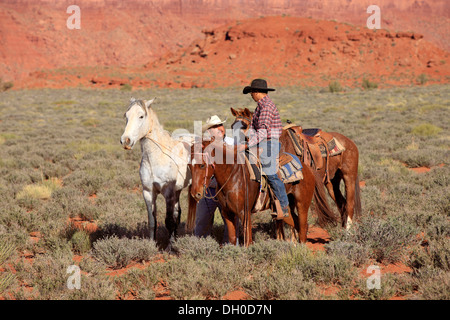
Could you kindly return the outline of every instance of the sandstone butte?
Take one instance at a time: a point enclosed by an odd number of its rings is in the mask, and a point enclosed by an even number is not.
[[[449,63],[450,36],[448,32],[450,24],[450,3],[446,1],[421,1],[403,0],[395,2],[380,0],[382,29],[376,31],[365,28],[367,16],[366,9],[371,3],[365,0],[339,0],[330,2],[265,0],[259,7],[245,0],[233,6],[230,1],[220,0],[175,1],[171,0],[132,0],[128,1],[106,0],[81,0],[77,2],[82,11],[81,30],[69,30],[66,26],[68,1],[43,0],[38,3],[28,0],[4,0],[0,5],[0,70],[3,81],[13,81],[15,88],[82,86],[104,88],[129,84],[133,87],[170,87],[175,88],[240,86],[256,76],[270,78],[273,85],[327,86],[333,79],[351,87],[360,86],[363,79],[378,82],[380,86],[417,84],[420,75],[426,75],[427,83],[448,83],[450,78]]]

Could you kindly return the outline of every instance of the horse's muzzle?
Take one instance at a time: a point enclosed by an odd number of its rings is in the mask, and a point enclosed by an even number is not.
[[[124,149],[129,150],[131,150],[133,146],[131,144],[130,146],[131,140],[128,138],[126,138],[124,142],[122,137],[121,139],[120,142],[123,145]]]

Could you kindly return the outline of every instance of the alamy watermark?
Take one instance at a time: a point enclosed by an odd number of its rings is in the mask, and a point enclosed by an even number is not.
[[[371,5],[367,8],[366,12],[368,13],[372,13],[372,15],[368,17],[367,21],[366,22],[367,28],[372,29],[380,29],[381,27],[381,11],[379,6],[375,5]]]
[[[67,280],[67,288],[70,290],[77,289],[77,290],[81,289],[81,271],[78,265],[71,265],[67,268],[66,273],[70,275]]]
[[[67,7],[66,13],[71,14],[68,18],[66,24],[68,29],[72,30],[75,29],[81,29],[81,10],[79,6],[75,5],[71,5]],[[379,6],[375,5],[370,5],[365,12],[372,14],[368,18],[366,22],[367,28],[372,29],[381,29],[381,11]]]
[[[374,289],[381,289],[381,270],[379,266],[374,265],[370,265],[367,269],[366,272],[371,275],[368,277],[366,281],[367,289],[371,290]]]
[[[75,5],[69,5],[71,6],[67,7],[66,13],[71,14],[68,18],[66,22],[66,24],[67,28],[71,30],[76,29],[81,29],[81,11],[79,6]]]

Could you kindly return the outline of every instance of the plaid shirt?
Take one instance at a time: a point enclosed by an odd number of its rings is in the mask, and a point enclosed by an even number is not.
[[[279,113],[277,108],[267,94],[265,97],[261,99],[257,102],[257,106],[253,115],[252,121],[250,127],[250,137],[248,145],[251,147],[259,143],[264,139],[278,139],[281,135],[282,129],[282,125]]]

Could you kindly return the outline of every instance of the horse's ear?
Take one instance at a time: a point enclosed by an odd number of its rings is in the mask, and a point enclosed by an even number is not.
[[[145,100],[144,103],[145,101],[145,105],[148,109],[149,108],[151,104],[155,101],[156,97],[150,100]]]
[[[244,114],[248,117],[252,116],[251,115],[251,113],[249,109],[247,108],[244,109]]]
[[[130,102],[134,102],[137,100],[133,97],[131,97],[130,100]]]
[[[236,117],[237,115],[237,111],[233,108],[232,107],[230,108],[232,115]]]

